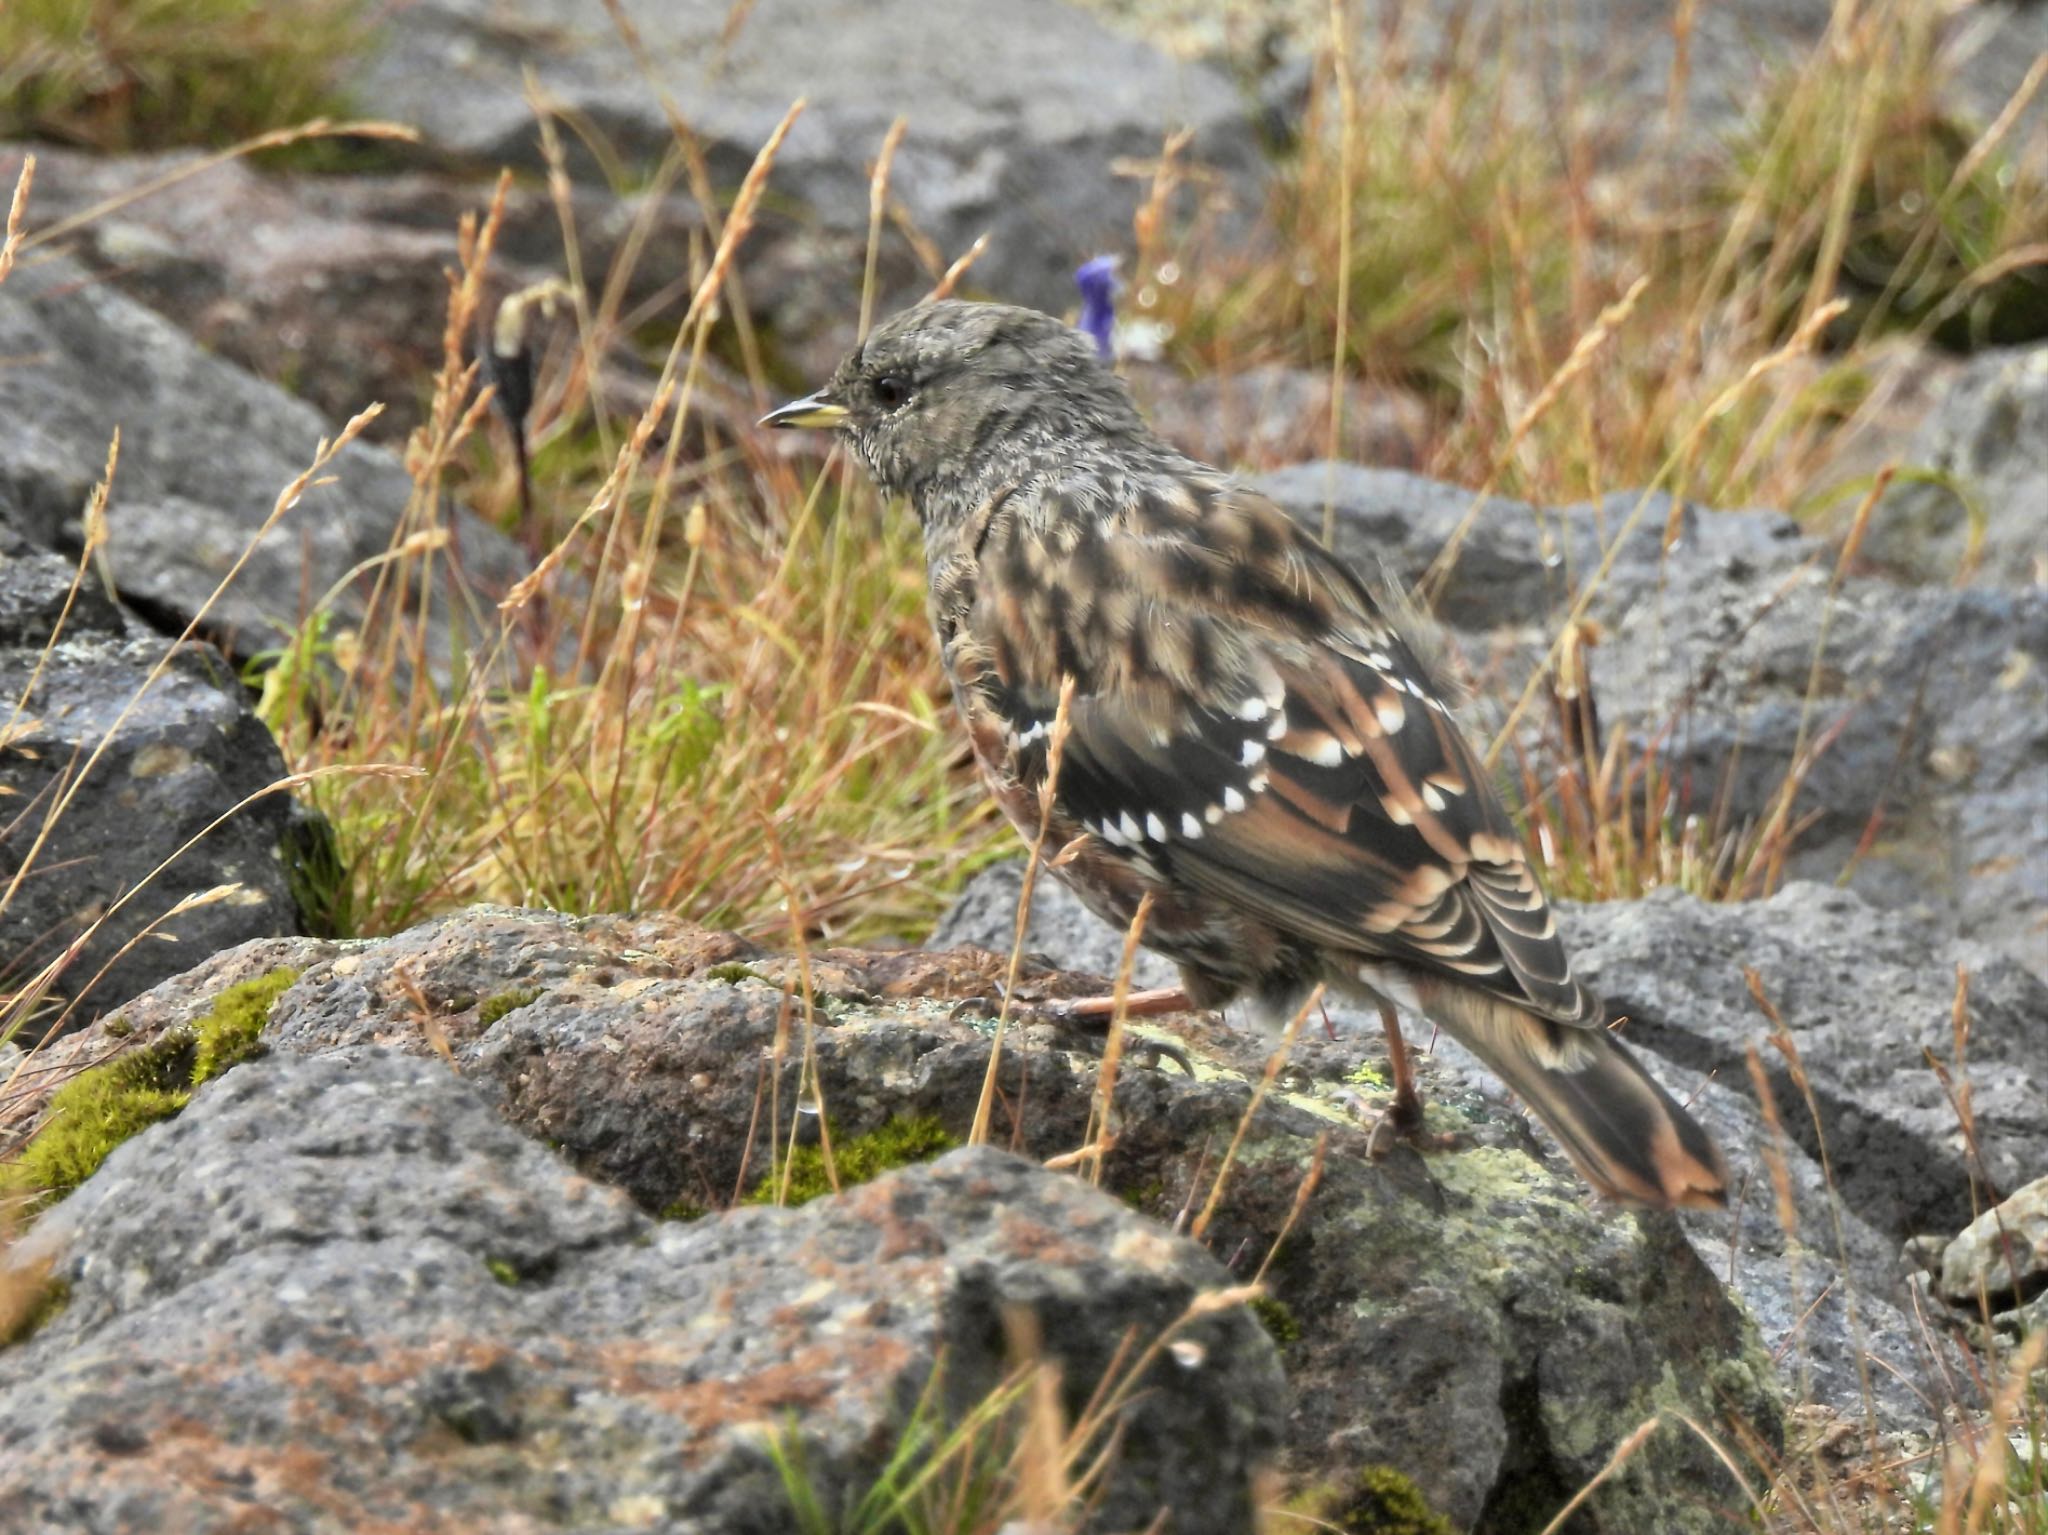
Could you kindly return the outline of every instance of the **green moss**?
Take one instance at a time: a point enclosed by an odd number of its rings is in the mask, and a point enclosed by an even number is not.
[[[486,1269],[497,1282],[508,1287],[518,1285],[521,1281],[522,1277],[518,1269],[508,1260],[496,1257],[487,1257],[484,1261]]]
[[[1298,1320],[1285,1304],[1270,1296],[1260,1296],[1249,1302],[1249,1308],[1276,1343],[1284,1347],[1298,1341],[1303,1334]]]
[[[1162,1179],[1156,1178],[1122,1189],[1119,1196],[1127,1205],[1141,1212],[1149,1210],[1165,1195],[1165,1186]]]
[[[742,980],[755,979],[765,979],[755,970],[746,964],[735,962],[730,962],[711,967],[703,973],[707,979],[727,984],[736,984]]]
[[[479,1024],[486,1028],[493,1025],[512,1012],[531,1004],[542,995],[540,989],[522,988],[496,994],[484,1001],[478,1010]]]
[[[834,1143],[834,1163],[841,1188],[856,1186],[895,1168],[931,1159],[960,1144],[935,1116],[897,1116],[866,1135]],[[833,1191],[820,1146],[799,1147],[790,1159],[787,1195],[780,1202],[791,1208]],[[782,1184],[780,1168],[763,1177],[743,1202],[749,1204],[776,1204]]]
[[[193,1088],[215,1077],[260,1051],[260,1037],[276,1001],[298,978],[299,971],[281,967],[262,976],[225,988],[217,997],[208,1015],[194,1026],[195,1039],[190,1084]]]
[[[188,1028],[171,1029],[144,1047],[128,1050],[74,1077],[51,1095],[42,1128],[15,1162],[0,1167],[0,1190],[31,1194],[46,1204],[59,1199],[90,1177],[116,1147],[138,1132],[175,1115],[189,1102],[192,1090],[260,1050],[260,1035],[277,997],[297,979],[298,971],[281,969],[222,990],[207,1015]]]
[[[1444,1517],[1433,1512],[1411,1479],[1390,1467],[1380,1465],[1367,1467],[1355,1481],[1336,1515],[1336,1524],[1349,1535],[1456,1535],[1453,1525]]]
[[[61,1314],[71,1299],[71,1288],[67,1281],[50,1279],[44,1281],[36,1298],[0,1335],[0,1349],[26,1342]]]
[[[679,1197],[658,1211],[658,1218],[665,1221],[688,1223],[702,1219],[710,1213],[707,1207],[691,1199]]]

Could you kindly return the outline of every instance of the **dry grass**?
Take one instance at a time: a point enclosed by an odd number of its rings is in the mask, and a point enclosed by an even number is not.
[[[259,0],[11,0],[0,8],[0,138],[47,138],[109,151],[154,150],[180,144],[219,143],[282,127],[339,109],[339,79],[366,37],[365,0],[298,0],[287,6]]]
[[[1469,37],[1446,58],[1416,56],[1418,5],[1399,29],[1326,64],[1273,210],[1279,253],[1223,244],[1199,226],[1144,246],[1134,284],[1139,311],[1170,327],[1173,352],[1191,367],[1222,372],[1274,357],[1316,365],[1335,357],[1355,374],[1423,392],[1436,420],[1429,468],[1441,477],[1554,504],[1652,484],[1714,504],[1800,506],[1819,484],[1836,440],[1870,387],[1864,350],[1882,331],[1902,329],[1956,343],[2041,333],[2048,320],[2048,154],[2019,155],[2012,121],[1974,137],[1946,120],[1938,105],[1942,63],[1932,43],[1938,7],[1923,0],[1865,0],[1840,6],[1828,40],[1766,87],[1754,120],[1725,145],[1686,122],[1588,110],[1572,99],[1532,116],[1529,101],[1547,46],[1542,6],[1512,7],[1504,46]],[[1782,371],[1708,416],[1709,408],[1825,301],[1851,301],[1813,366]],[[1522,431],[1515,428],[1606,311],[1639,283],[1645,287],[1617,336]],[[1673,156],[1706,163],[1692,176],[1672,174]]]

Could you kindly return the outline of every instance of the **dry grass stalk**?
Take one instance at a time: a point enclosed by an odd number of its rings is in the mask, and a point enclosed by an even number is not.
[[[1202,1239],[1220,1203],[1232,1166],[1263,1100],[1290,1056],[1306,1018],[1322,1005],[1325,988],[1319,983],[1297,1009],[1284,1028],[1279,1044],[1269,1056],[1218,1168],[1207,1199],[1190,1232],[1197,1242]]]
[[[986,1144],[996,1092],[1003,1040],[1013,1005],[1029,928],[1032,899],[1051,829],[1058,781],[1066,744],[1071,731],[1071,711],[1077,681],[1070,675],[1063,677],[1058,703],[1049,734],[1046,774],[1038,790],[1040,827],[1031,845],[1020,887],[1014,935],[990,1054],[969,1137],[969,1144]]]
[[[1102,1183],[1104,1155],[1115,1140],[1111,1126],[1115,1091],[1125,1044],[1128,1002],[1139,945],[1156,897],[1149,889],[1143,894],[1126,931],[1112,993],[1113,1007],[1084,1140],[1085,1144],[1099,1148],[1090,1159],[1090,1181],[1098,1186]]]

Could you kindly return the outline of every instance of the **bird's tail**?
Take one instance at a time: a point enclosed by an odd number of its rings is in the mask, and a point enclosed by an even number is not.
[[[1654,1207],[1720,1207],[1727,1202],[1727,1172],[1719,1152],[1700,1125],[1648,1073],[1608,1030],[1556,1024],[1510,1003],[1463,986],[1439,983],[1418,986],[1424,1013],[1472,1051],[1524,1100],[1559,1140],[1581,1174],[1599,1193],[1624,1203]]]

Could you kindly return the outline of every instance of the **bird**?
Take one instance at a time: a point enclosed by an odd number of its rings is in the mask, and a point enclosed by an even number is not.
[[[763,416],[763,427],[829,429],[845,442],[883,493],[906,498],[921,521],[930,613],[942,664],[982,774],[1003,811],[1025,836],[1061,850],[1049,865],[1099,917],[1126,929],[1149,894],[1141,942],[1176,965],[1182,984],[1136,998],[1138,1009],[1220,1008],[1241,999],[1266,1018],[1291,1017],[1318,985],[1376,1007],[1387,1035],[1393,1100],[1368,1142],[1376,1156],[1400,1139],[1430,1143],[1399,1014],[1405,1009],[1464,1044],[1535,1112],[1594,1191],[1624,1205],[1659,1208],[1724,1205],[1728,1173],[1714,1142],[1615,1036],[1599,999],[1575,976],[1551,906],[1509,816],[1424,662],[1362,578],[1266,496],[1163,442],[1088,337],[1055,317],[1010,305],[947,299],[912,307],[875,326],[819,390]]]

